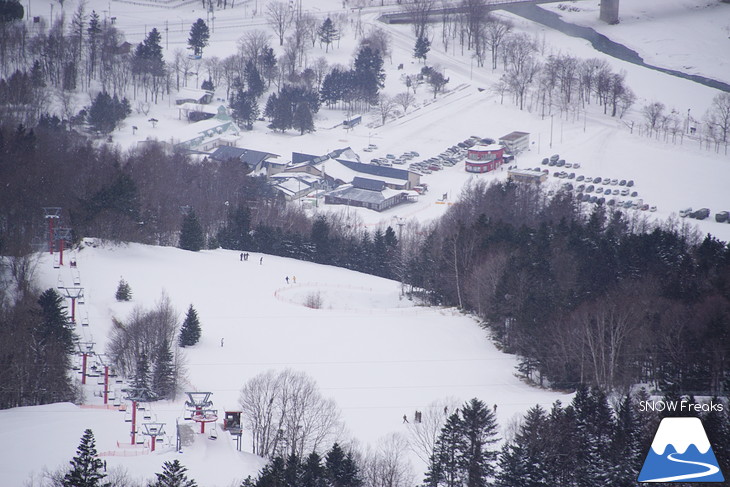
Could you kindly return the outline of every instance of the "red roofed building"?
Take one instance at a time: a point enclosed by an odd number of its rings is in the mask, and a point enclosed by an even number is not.
[[[504,148],[500,145],[494,143],[489,145],[476,145],[468,149],[468,153],[465,162],[465,168],[467,172],[482,173],[489,172],[498,169],[503,163],[503,156]]]

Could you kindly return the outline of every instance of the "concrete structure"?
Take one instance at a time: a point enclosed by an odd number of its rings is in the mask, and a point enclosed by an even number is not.
[[[480,173],[492,172],[502,166],[503,160],[504,148],[498,144],[491,144],[489,145],[476,145],[468,149],[467,156],[465,160],[465,169],[467,172]]]
[[[610,24],[617,24],[619,21],[619,0],[601,0],[600,4],[600,8],[599,19],[606,22]]]
[[[528,169],[512,169],[508,171],[508,178],[516,182],[534,184],[539,184],[547,180],[547,174],[541,171],[537,171]]]
[[[529,146],[530,142],[529,137],[530,134],[525,132],[514,131],[499,138],[498,143],[506,148],[507,152],[514,155],[524,151],[529,150]]]

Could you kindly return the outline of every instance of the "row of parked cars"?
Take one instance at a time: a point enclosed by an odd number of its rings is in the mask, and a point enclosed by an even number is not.
[[[683,218],[687,217],[692,218],[699,220],[703,220],[709,217],[711,213],[709,208],[702,208],[697,210],[693,210],[690,206],[690,208],[686,208],[679,211],[679,216]],[[721,211],[715,214],[715,222],[726,223],[724,222],[730,223],[730,212],[726,211]]]
[[[603,204],[614,207],[647,211],[657,211],[656,206],[650,206],[641,199],[638,192],[632,189],[635,184],[633,180],[629,180],[606,177],[596,177],[577,175],[573,172],[561,171],[552,171],[552,176],[562,179],[574,180],[575,184],[569,182],[563,183],[563,189],[574,192],[577,200],[581,202]],[[570,163],[560,158],[557,153],[542,160],[542,166],[555,167],[569,169],[581,168],[580,163]],[[534,171],[541,171],[547,174],[551,174],[549,169],[543,169],[535,166]],[[629,197],[637,199],[622,200],[617,196]]]
[[[409,170],[422,174],[429,174],[435,171],[439,171],[445,167],[451,167],[463,160],[466,155],[466,149],[456,145],[448,148],[437,156],[417,162],[409,164]]]

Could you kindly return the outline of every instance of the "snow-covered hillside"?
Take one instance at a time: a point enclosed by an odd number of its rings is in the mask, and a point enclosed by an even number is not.
[[[323,395],[333,398],[341,410],[350,438],[374,445],[384,434],[407,431],[401,417],[426,408],[432,401],[453,397],[460,402],[474,397],[498,406],[497,415],[503,426],[538,402],[547,406],[557,399],[570,400],[565,395],[528,386],[514,376],[516,359],[497,350],[474,320],[452,309],[422,307],[400,297],[400,283],[337,268],[255,253],[244,263],[236,252],[222,250],[195,252],[133,244],[117,246],[86,247],[75,255],[86,300],[76,311],[81,322],[88,315],[89,327],[77,326],[82,342],[95,342],[94,351],[103,352],[113,316],[124,321],[136,305],[150,310],[165,292],[182,317],[191,302],[199,312],[203,333],[200,344],[186,350],[189,383],[187,390],[211,391],[215,409],[238,409],[239,389],[248,379],[265,370],[290,368],[307,373],[316,380]],[[63,404],[0,411],[0,420],[14,443],[0,457],[0,467],[7,485],[20,485],[31,474],[45,467],[53,469],[71,460],[84,428],[92,428],[109,467],[124,465],[133,475],[148,478],[161,467],[163,461],[178,457],[202,486],[222,486],[256,472],[262,462],[250,454],[250,440],[244,432],[243,453],[236,452],[230,435],[221,433],[215,442],[198,433],[195,445],[176,454],[165,441],[152,453],[128,447],[130,423],[124,421],[125,413],[112,409],[93,409],[103,401],[93,393],[103,390],[94,377],[85,388],[89,408]],[[38,265],[39,283],[46,288],[72,284],[71,268],[54,269],[50,256],[44,254]],[[165,422],[168,435],[174,435],[175,420],[183,413],[183,398],[176,402],[152,403],[152,412],[157,421]],[[133,302],[116,303],[114,294],[121,276],[132,288]],[[308,295],[319,292],[323,302],[322,309],[309,309],[302,304]]]

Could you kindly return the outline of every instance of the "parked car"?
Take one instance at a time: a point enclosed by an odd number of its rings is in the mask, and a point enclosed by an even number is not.
[[[557,162],[560,158],[558,154],[555,154],[551,156],[550,159],[551,162]]]
[[[620,180],[619,185],[621,186],[625,186],[627,183],[625,179],[621,179],[623,180]]]
[[[628,187],[632,187],[634,186],[634,182],[633,180],[629,180],[628,182],[627,180],[627,185]]]
[[[610,182],[611,185],[616,185],[618,184],[618,180],[616,179],[612,179]]]
[[[620,195],[623,196],[628,196],[629,194],[629,190],[625,188],[621,190]]]
[[[373,149],[369,147],[366,147],[362,149],[364,150],[362,151],[367,152],[372,152],[373,150]]]
[[[679,216],[683,218],[684,218],[690,215],[692,212],[693,211],[691,207],[689,207],[679,211]]]
[[[595,192],[598,194],[602,194],[604,190],[604,188],[602,187],[597,187]]]
[[[726,211],[722,211],[720,212],[715,214],[715,220],[718,222],[722,222],[720,223],[727,222],[730,218],[730,212]]]
[[[585,184],[581,184],[577,186],[576,190],[580,192],[583,192],[585,189]]]
[[[568,179],[573,179],[575,178],[575,174],[576,173],[572,172],[568,174]]]
[[[581,167],[580,163],[573,163],[573,168],[577,169]]]
[[[651,207],[650,205],[649,211],[654,212],[658,211],[657,210],[657,207],[652,205]]]
[[[596,203],[601,204],[601,205],[605,204],[605,200],[606,201],[604,197],[601,197],[597,199]]]
[[[612,192],[613,195],[618,195],[620,194],[620,190],[618,189],[613,189]]]
[[[558,160],[556,164],[557,164],[558,167],[562,167],[565,166],[565,160],[563,159],[559,159],[561,160]]]
[[[586,187],[585,191],[588,193],[592,193],[595,189],[594,185],[590,185]]]
[[[379,147],[375,144],[369,144],[368,146],[369,148],[374,150],[378,148]]]
[[[616,200],[614,199],[610,199],[607,201],[607,205],[611,206],[615,206],[616,202]]]
[[[710,210],[707,208],[702,208],[698,210],[697,210],[690,215],[691,217],[696,219],[699,220],[703,220],[707,218],[710,214]]]
[[[389,159],[394,159],[396,158],[394,154],[386,154],[386,158]]]
[[[547,165],[549,163],[549,159],[548,158],[544,158],[541,163],[543,165]]]
[[[638,192],[635,191],[630,193],[631,197],[636,197],[638,196]]]
[[[548,166],[552,166],[551,167],[556,165],[556,161],[551,160],[548,162]]]
[[[593,182],[593,178],[589,176],[585,178],[586,183],[590,183]]]
[[[590,201],[591,195],[587,194],[584,194],[582,198],[582,202],[586,202]]]
[[[597,184],[600,183],[601,183],[602,179],[601,177],[597,177],[593,179],[593,182]]]
[[[565,168],[568,169],[573,167],[573,164],[571,163],[565,163]]]
[[[589,202],[592,203],[596,203],[598,199],[598,197],[596,196],[590,196]]]
[[[585,177],[584,175],[578,175],[576,179],[576,181],[584,181]]]
[[[648,204],[644,204],[639,207],[640,210],[645,211],[649,210],[649,206]]]

